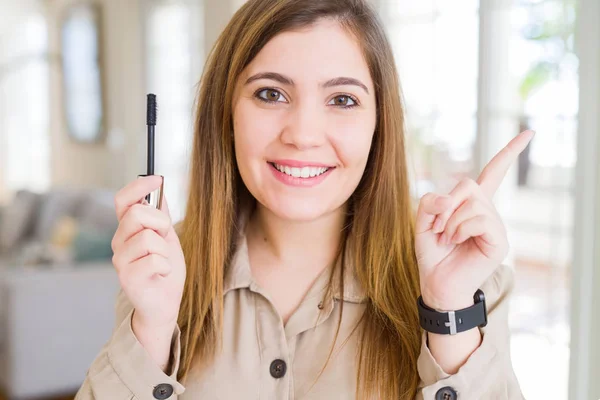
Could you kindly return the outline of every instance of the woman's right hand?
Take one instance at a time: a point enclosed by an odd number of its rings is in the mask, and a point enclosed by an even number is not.
[[[147,204],[144,199],[147,194],[160,187],[163,178],[159,176],[144,176],[130,183],[118,192],[115,197],[115,207],[119,224],[111,244],[114,255],[112,261],[117,272],[121,287],[134,308],[133,325],[148,331],[172,330],[176,326],[186,275],[185,261],[180,242],[174,230],[166,200],[163,193],[162,209],[157,209]]]

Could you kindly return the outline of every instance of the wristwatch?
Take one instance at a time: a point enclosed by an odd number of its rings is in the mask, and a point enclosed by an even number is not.
[[[418,307],[421,327],[426,331],[438,334],[445,334],[454,335],[461,332],[469,330],[475,327],[483,327],[487,325],[487,313],[484,292],[479,288],[473,296],[475,304],[467,308],[453,311],[444,311],[431,308],[423,302],[422,295],[418,299]]]

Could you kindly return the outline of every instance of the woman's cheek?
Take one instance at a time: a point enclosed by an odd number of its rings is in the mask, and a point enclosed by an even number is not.
[[[255,107],[252,113],[249,113],[245,119],[244,125],[243,129],[246,137],[254,146],[259,147],[263,150],[278,137],[281,132],[283,125],[284,114],[278,110],[265,110]]]
[[[272,117],[258,109],[254,112],[242,112],[238,114],[238,118],[235,123],[236,139],[236,149],[247,155],[256,156],[263,156],[264,150],[267,146],[273,135],[275,125]]]
[[[339,157],[346,166],[357,165],[362,165],[366,163],[370,149],[373,137],[373,129],[365,125],[357,124],[354,125],[348,124],[344,126],[339,125],[331,135],[331,141],[333,142]]]

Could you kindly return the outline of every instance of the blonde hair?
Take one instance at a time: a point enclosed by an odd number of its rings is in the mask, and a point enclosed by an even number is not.
[[[223,317],[223,283],[225,271],[235,251],[238,217],[252,200],[236,166],[233,142],[232,102],[235,85],[242,71],[270,39],[284,31],[308,27],[322,18],[332,18],[358,40],[367,62],[374,85],[377,104],[377,122],[365,172],[357,188],[348,201],[348,211],[340,253],[347,242],[354,245],[349,250],[355,263],[356,275],[367,296],[366,309],[357,332],[361,337],[358,354],[357,398],[414,399],[419,381],[417,367],[421,335],[416,304],[419,293],[418,272],[414,246],[414,215],[411,203],[405,150],[404,117],[399,81],[391,48],[376,13],[365,0],[249,0],[235,14],[210,52],[201,80],[197,101],[187,209],[180,227],[180,238],[188,268],[179,320],[182,336],[182,355],[178,379],[184,380],[192,367],[210,364],[221,345]]]

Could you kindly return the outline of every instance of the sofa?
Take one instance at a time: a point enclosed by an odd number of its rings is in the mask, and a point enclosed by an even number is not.
[[[120,285],[111,262],[110,242],[117,226],[112,192],[98,189],[81,189],[61,187],[42,194],[24,190],[18,192],[10,203],[0,208],[0,393],[7,398],[20,400],[73,394],[83,382],[87,369],[110,335],[114,324],[114,302]]]

